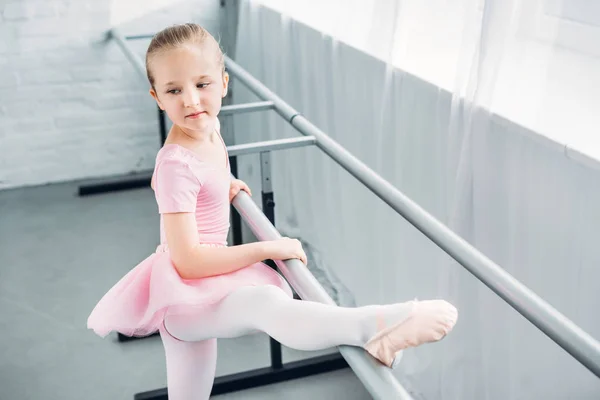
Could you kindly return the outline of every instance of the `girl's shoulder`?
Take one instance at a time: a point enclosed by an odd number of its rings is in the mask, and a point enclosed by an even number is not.
[[[179,161],[184,162],[189,161],[189,155],[182,146],[175,144],[164,144],[157,153],[156,158],[156,164],[166,160],[175,161]]]
[[[197,160],[189,150],[179,145],[173,144],[165,144],[158,152],[156,156],[154,169],[151,181],[151,187],[156,191],[156,178],[159,174],[162,177],[170,180],[178,177],[183,178],[184,174],[202,184],[203,176],[202,169]]]
[[[203,166],[198,156],[191,150],[178,144],[166,144],[158,151],[155,162],[157,166],[165,162],[186,164],[193,169],[197,169]]]

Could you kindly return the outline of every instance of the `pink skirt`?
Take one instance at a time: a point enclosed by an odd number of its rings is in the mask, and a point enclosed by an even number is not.
[[[128,273],[105,294],[94,309],[88,319],[87,326],[103,338],[113,330],[128,336],[146,336],[157,331],[169,307],[175,307],[179,310],[186,307],[197,309],[216,303],[237,288],[247,286],[276,285],[292,297],[292,290],[283,277],[270,267],[262,263],[256,263],[231,273],[199,279],[187,280],[180,277],[172,263],[167,245],[159,245],[154,253],[141,262]],[[223,246],[212,244],[204,244],[208,246]]]

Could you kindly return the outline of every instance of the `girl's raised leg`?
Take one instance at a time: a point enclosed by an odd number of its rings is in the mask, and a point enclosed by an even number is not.
[[[212,338],[231,338],[262,331],[288,347],[300,350],[320,350],[341,345],[362,346],[383,363],[391,367],[397,353],[405,348],[442,339],[456,323],[457,313],[453,306],[443,300],[415,301],[385,305],[375,305],[352,308],[341,307],[314,302],[292,299],[278,287],[267,285],[242,287],[236,290],[219,302],[195,315],[188,313],[166,315],[165,325],[173,336],[186,341],[202,341]]]

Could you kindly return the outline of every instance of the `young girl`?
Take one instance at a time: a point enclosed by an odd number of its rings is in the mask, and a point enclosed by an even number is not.
[[[229,202],[241,190],[251,193],[244,182],[231,178],[226,147],[221,137],[218,119],[222,99],[227,93],[229,77],[224,68],[224,57],[215,39],[203,28],[193,23],[166,28],[154,37],[147,50],[146,63],[151,95],[174,123],[165,144],[158,152],[152,182],[160,216],[160,244],[154,253],[140,263],[107,292],[90,315],[87,326],[103,337],[114,330],[130,336],[144,336],[159,330],[166,354],[168,391],[170,400],[205,399],[209,397],[215,373],[217,350],[216,338],[230,338],[261,331],[266,333],[286,346],[301,350],[319,350],[341,345],[361,346],[385,366],[393,367],[402,349],[442,339],[453,327],[457,318],[457,310],[445,301],[437,300],[346,308],[293,299],[291,288],[278,273],[261,262],[267,259],[283,260],[295,258],[306,264],[307,260],[299,241],[290,238],[228,247],[226,242],[229,226]]]

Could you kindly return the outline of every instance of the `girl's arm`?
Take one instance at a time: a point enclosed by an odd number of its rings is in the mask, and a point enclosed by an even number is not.
[[[163,215],[165,233],[172,261],[179,275],[184,279],[197,279],[232,272],[257,262],[270,258],[272,254],[273,242],[260,242],[228,247],[207,247],[199,245],[199,240],[194,213],[167,213]]]

